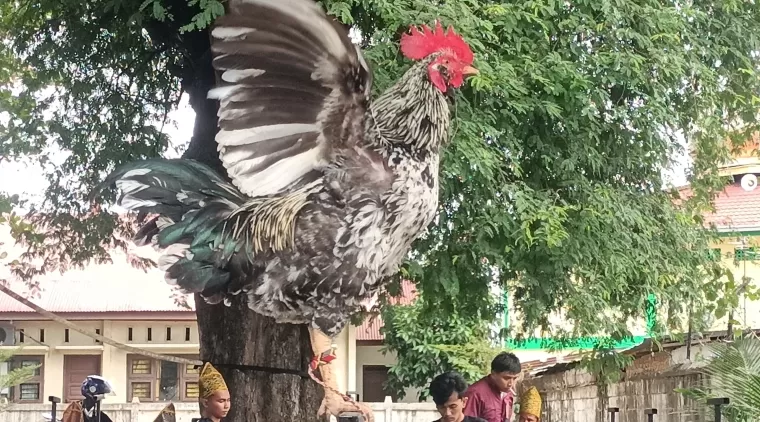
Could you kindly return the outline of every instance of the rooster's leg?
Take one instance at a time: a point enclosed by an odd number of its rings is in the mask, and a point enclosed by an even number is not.
[[[332,371],[332,366],[330,362],[336,358],[332,349],[332,340],[320,331],[316,329],[311,328],[310,333],[312,348],[315,355],[309,368],[309,372],[313,379],[324,387],[324,398],[320,407],[319,412],[320,416],[326,413],[337,417],[343,413],[352,412],[359,412],[363,415],[366,422],[374,422],[374,417],[373,412],[366,404],[356,402],[349,397],[341,393],[338,389],[336,380]],[[316,378],[314,371],[318,368],[321,375],[321,380]]]

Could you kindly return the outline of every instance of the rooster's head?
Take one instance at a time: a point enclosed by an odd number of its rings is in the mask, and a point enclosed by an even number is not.
[[[430,58],[428,66],[428,76],[432,84],[443,93],[447,92],[448,88],[460,88],[464,82],[465,77],[477,74],[478,70],[471,66],[475,57],[469,46],[460,35],[456,34],[451,26],[444,32],[440,22],[436,21],[434,30],[423,24],[420,31],[415,25],[410,28],[410,32],[403,34],[400,42],[401,50],[404,56],[412,60],[421,60]]]

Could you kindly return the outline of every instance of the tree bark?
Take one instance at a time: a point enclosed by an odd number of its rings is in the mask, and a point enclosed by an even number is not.
[[[243,296],[238,296],[229,308],[223,305],[208,305],[196,294],[196,307],[201,347],[201,359],[212,363],[252,365],[300,370],[305,370],[311,358],[312,352],[306,327],[287,324],[276,324],[272,319],[261,316],[248,309]],[[271,374],[218,367],[229,387],[232,400],[231,410],[224,422],[267,422],[318,421],[317,412],[323,394],[312,380],[289,374]]]
[[[312,352],[307,326],[276,324],[273,319],[264,317],[251,311],[245,303],[245,295],[238,295],[230,306],[206,304],[200,295],[195,295],[197,321],[200,339],[200,356],[202,360],[217,364],[250,365],[305,371],[312,357]],[[229,388],[232,401],[231,410],[224,422],[307,422],[318,421],[317,412],[324,392],[310,379],[290,374],[275,374],[226,368],[222,366],[217,368],[223,375]],[[184,80],[183,85],[190,96],[190,102],[196,113],[195,125],[191,142],[182,157],[197,160],[213,167],[226,178],[227,176],[218,157],[214,137],[217,131],[217,101],[206,100],[206,94],[216,80],[207,45],[194,45],[199,54],[195,56],[193,80]]]

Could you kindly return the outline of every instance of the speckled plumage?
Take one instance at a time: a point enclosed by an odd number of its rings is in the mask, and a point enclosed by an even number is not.
[[[160,215],[137,233],[140,242],[153,242],[165,252],[159,263],[168,280],[188,292],[200,292],[209,303],[226,303],[231,296],[244,294],[251,309],[282,322],[310,324],[329,336],[337,335],[354,312],[375,300],[385,278],[395,273],[414,241],[434,219],[438,204],[439,149],[449,136],[450,117],[446,96],[428,80],[428,68],[435,54],[418,61],[392,88],[370,103],[371,71],[343,30],[326,17],[319,7],[307,0],[244,0],[232,4],[230,12],[219,20],[212,32],[214,63],[224,83],[208,95],[220,100],[218,145],[220,156],[233,183],[225,181],[204,165],[186,160],[148,160],[128,165],[111,174],[105,184],[115,183],[123,193],[118,202],[129,209]]]

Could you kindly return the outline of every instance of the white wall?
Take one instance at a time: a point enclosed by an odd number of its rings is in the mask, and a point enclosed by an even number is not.
[[[110,381],[117,395],[105,398],[105,403],[125,403],[127,399],[127,352],[110,346],[97,343],[91,338],[69,329],[69,342],[64,341],[65,329],[62,325],[49,321],[14,321],[12,325],[17,329],[24,329],[26,337],[21,349],[17,351],[17,355],[44,355],[43,371],[44,375],[41,397],[45,398],[51,395],[64,398],[64,355],[101,355],[101,375]],[[89,321],[73,321],[80,327],[91,330],[99,329],[102,335],[120,342],[160,353],[179,355],[197,355],[199,351],[197,325],[194,321],[130,321],[93,320]],[[44,346],[34,342],[31,338],[38,339],[40,329],[45,329]],[[148,327],[152,327],[153,341],[148,343],[145,335]],[[166,326],[172,326],[172,341],[166,341]],[[191,327],[191,341],[185,342],[185,327]],[[128,327],[133,327],[133,341],[128,341]],[[10,325],[6,320],[3,325]]]
[[[98,344],[91,338],[70,330],[68,343],[64,343],[64,327],[56,323],[48,321],[14,321],[13,326],[17,329],[23,328],[27,335],[25,346],[18,354],[44,356],[44,376],[42,398],[52,395],[63,398],[64,388],[64,356],[68,354],[88,354],[101,356],[102,375],[110,381],[117,395],[106,397],[106,403],[126,403],[128,390],[127,385],[127,352],[110,346]],[[197,325],[193,320],[159,321],[90,320],[92,321],[74,321],[77,325],[90,330],[100,329],[104,336],[120,342],[159,353],[178,355],[195,355],[199,354]],[[381,346],[356,346],[356,327],[350,326],[334,340],[337,358],[333,363],[339,389],[344,392],[355,391],[363,398],[363,365],[379,365],[392,366],[396,360],[393,354],[384,355],[380,352]],[[405,398],[401,401],[407,403],[417,403],[418,389],[407,389]],[[45,329],[45,346],[31,342],[30,337],[38,338],[40,327]],[[166,326],[172,327],[172,338],[168,342],[166,338]],[[185,341],[185,327],[191,327],[190,341]],[[148,342],[146,336],[148,326],[152,328],[152,341]],[[132,341],[128,341],[128,330],[131,326],[133,333]]]
[[[362,367],[366,365],[384,365],[389,367],[396,363],[396,358],[394,354],[390,353],[384,355],[380,350],[383,346],[356,346],[357,351],[356,356],[356,379],[357,391],[363,398],[363,374]],[[407,388],[405,397],[400,401],[403,403],[417,403],[419,390],[411,388]]]

